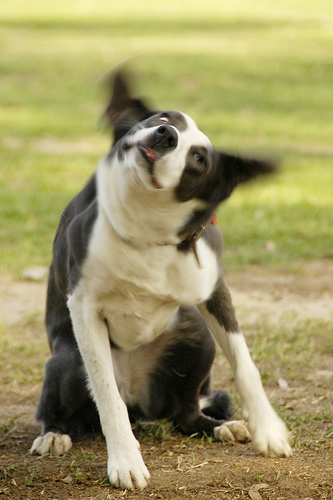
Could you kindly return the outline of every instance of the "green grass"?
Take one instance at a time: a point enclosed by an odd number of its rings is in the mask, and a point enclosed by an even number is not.
[[[238,268],[260,262],[269,267],[294,267],[296,261],[333,257],[333,195],[332,136],[333,82],[333,4],[328,0],[322,0],[314,5],[308,0],[269,2],[239,0],[235,2],[208,1],[195,4],[189,1],[156,2],[151,0],[116,2],[79,0],[40,2],[14,0],[1,7],[0,28],[0,271],[19,273],[25,267],[36,264],[47,265],[50,259],[52,240],[63,207],[93,172],[99,157],[107,152],[110,140],[98,121],[106,99],[99,80],[110,68],[127,58],[133,57],[134,89],[140,95],[149,97],[153,104],[160,107],[181,109],[191,115],[216,146],[229,150],[284,158],[280,175],[241,189],[219,211],[220,225],[225,237],[225,264],[230,268]],[[274,241],[275,251],[267,251],[267,241]]]
[[[329,355],[333,354],[333,328],[330,322],[314,320],[306,320],[300,321],[287,316],[286,319],[278,322],[275,326],[265,321],[258,322],[252,327],[247,328],[253,358],[256,364],[260,365],[261,375],[264,383],[275,385],[279,377],[284,377],[291,381],[306,382],[316,366],[320,365],[320,359],[324,354]]]
[[[45,334],[42,314],[37,314],[27,318],[19,323],[10,326],[0,325],[0,364],[1,368],[0,375],[0,384],[1,392],[5,392],[15,390],[15,387],[22,386],[26,384],[41,384],[43,379],[45,364],[49,357],[49,348]]]

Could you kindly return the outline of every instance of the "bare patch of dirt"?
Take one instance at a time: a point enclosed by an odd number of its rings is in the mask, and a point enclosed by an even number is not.
[[[41,283],[29,281],[15,281],[8,275],[2,275],[0,278],[0,322],[9,325],[17,323],[28,315],[44,312],[45,308],[46,294],[46,282]]]
[[[265,386],[270,398],[277,410],[282,412],[293,431],[295,444],[293,457],[286,459],[268,459],[256,455],[249,445],[224,445],[205,439],[187,438],[172,431],[168,425],[148,426],[140,435],[143,456],[151,474],[150,486],[142,492],[119,491],[109,487],[106,476],[106,449],[103,439],[86,439],[75,443],[72,449],[63,457],[41,458],[29,455],[28,450],[41,427],[33,419],[41,385],[42,371],[27,381],[2,385],[3,391],[0,397],[0,496],[13,499],[104,500],[121,498],[134,499],[252,499],[333,500],[333,440],[332,411],[333,407],[332,388],[333,362],[332,353],[325,353],[314,361],[312,375],[301,381],[296,379],[287,386]],[[240,321],[246,325],[255,325],[263,316],[272,322],[284,319],[293,321],[306,318],[329,321],[333,320],[333,264],[328,262],[315,262],[303,266],[298,274],[270,273],[260,268],[243,272],[226,274]],[[46,284],[14,281],[8,276],[0,276],[0,324],[18,337],[14,341],[25,343],[29,337],[22,330],[28,318],[37,317],[36,323],[28,324],[39,350],[42,364],[49,354],[42,321],[45,299]],[[214,372],[216,384],[232,392],[234,388],[224,357],[218,356]],[[19,348],[17,358],[13,361],[20,370]],[[4,368],[0,366],[0,375],[4,375]]]
[[[302,319],[311,319],[315,318],[327,321],[333,320],[333,263],[328,261],[315,261],[308,263],[303,263],[298,273],[278,273],[272,274],[259,267],[243,272],[226,273],[226,280],[231,290],[234,303],[239,313],[239,318],[248,323],[256,322],[260,316],[272,320],[280,320],[287,316]]]

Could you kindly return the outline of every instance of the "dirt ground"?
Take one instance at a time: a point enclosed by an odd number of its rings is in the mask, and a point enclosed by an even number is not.
[[[40,430],[40,425],[33,420],[41,383],[21,382],[0,394],[0,498],[70,500],[89,499],[104,500],[121,498],[130,499],[237,499],[248,498],[252,500],[281,499],[305,500],[316,499],[333,500],[333,434],[332,413],[333,353],[329,351],[316,360],[309,376],[302,381],[293,381],[292,387],[283,380],[273,386],[266,386],[266,390],[276,409],[284,414],[289,425],[294,423],[298,427],[293,456],[287,459],[268,459],[256,455],[249,444],[223,445],[207,439],[187,438],[172,431],[168,424],[145,424],[140,431],[142,453],[151,474],[150,486],[142,492],[119,491],[111,488],[106,479],[106,448],[102,439],[86,439],[75,443],[72,449],[63,457],[42,458],[28,455],[29,448]],[[273,323],[289,317],[291,322],[306,318],[329,322],[333,320],[333,263],[319,261],[305,265],[296,273],[269,273],[258,268],[243,272],[227,273],[226,278],[230,287],[240,322],[246,325],[254,325],[263,318]],[[27,317],[36,314],[41,316],[45,299],[45,282],[14,281],[10,276],[0,276],[0,323],[13,330]],[[222,375],[228,365],[219,354],[214,371],[215,383],[234,392],[231,376]]]

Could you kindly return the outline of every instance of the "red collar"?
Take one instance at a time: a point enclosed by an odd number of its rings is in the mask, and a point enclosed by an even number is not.
[[[211,218],[210,224],[214,225],[212,226],[216,226],[218,225],[218,221],[215,211],[213,214],[212,220]]]

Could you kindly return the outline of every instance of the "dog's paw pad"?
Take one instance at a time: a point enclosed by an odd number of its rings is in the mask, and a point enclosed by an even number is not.
[[[72,446],[72,441],[69,435],[65,434],[60,434],[49,432],[47,434],[40,436],[36,438],[30,450],[30,454],[37,454],[43,456],[50,455],[57,456],[65,454]]]
[[[230,421],[223,424],[219,426],[214,428],[214,438],[219,441],[226,442],[246,442],[251,440],[251,436],[244,421]]]

